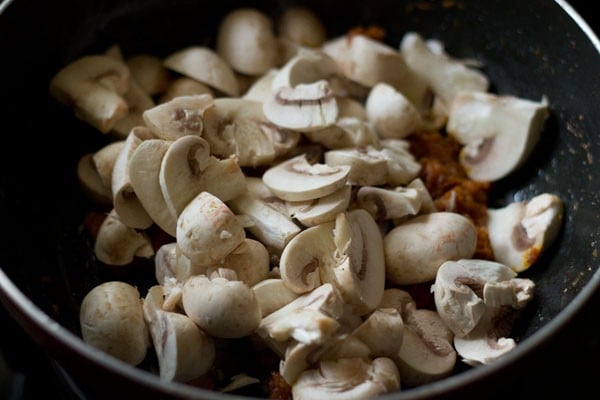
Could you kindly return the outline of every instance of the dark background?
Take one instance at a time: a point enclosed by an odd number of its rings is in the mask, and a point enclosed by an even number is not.
[[[494,384],[494,389],[484,397],[488,399],[508,399],[556,397],[566,393],[575,398],[597,398],[600,385],[598,381],[600,377],[600,292],[597,292],[589,303],[558,334],[550,343],[535,353],[530,359],[523,363],[503,385]],[[57,366],[34,341],[29,338],[15,321],[7,315],[4,309],[0,306],[0,399],[13,400],[46,398],[55,399],[81,399],[81,393],[74,393]],[[569,2],[590,25],[596,32],[600,32],[600,14],[591,10],[598,3],[588,0],[574,0]],[[36,18],[44,25],[43,14],[38,14]]]

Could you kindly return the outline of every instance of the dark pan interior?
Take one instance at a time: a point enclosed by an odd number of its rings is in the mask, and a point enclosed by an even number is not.
[[[251,2],[222,0],[214,2],[192,0],[168,1],[58,1],[43,5],[16,0],[3,17],[9,23],[0,23],[0,46],[4,54],[2,70],[4,116],[2,169],[0,173],[0,217],[4,225],[0,266],[26,296],[68,331],[79,335],[78,314],[80,301],[91,288],[103,280],[121,279],[138,285],[142,293],[154,282],[150,264],[139,263],[128,268],[107,268],[94,261],[92,248],[81,227],[86,211],[99,209],[90,203],[77,185],[75,170],[80,155],[100,148],[109,139],[74,118],[71,111],[56,103],[47,93],[48,81],[60,67],[82,55],[101,52],[112,44],[119,44],[126,56],[141,52],[162,56],[190,44],[213,45],[216,26],[227,10],[244,5],[256,6],[274,17],[294,1],[271,1]],[[301,1],[324,19],[330,36],[340,35],[352,26],[375,24],[385,27],[387,43],[396,47],[405,31],[411,30],[442,41],[450,54],[480,60],[493,85],[492,91],[537,100],[547,97],[552,111],[542,138],[529,161],[513,175],[495,184],[492,205],[497,206],[545,192],[557,193],[565,202],[564,227],[554,246],[524,275],[536,281],[536,297],[515,329],[515,336],[522,342],[543,340],[535,335],[566,308],[585,286],[598,286],[598,257],[600,245],[599,181],[600,139],[600,59],[598,51],[571,18],[553,1],[519,2],[493,1],[416,2],[380,1]],[[58,359],[73,363],[90,354],[69,355],[74,350],[63,342],[56,351]],[[434,386],[430,394],[459,386],[478,376],[468,370],[465,379],[443,386]],[[150,392],[157,390],[149,377],[133,377]],[[79,376],[97,369],[97,358],[82,370]],[[393,398],[410,398],[411,391],[394,394]],[[30,320],[27,328],[39,333],[40,327]],[[426,387],[415,391],[415,396],[428,395]],[[172,394],[181,394],[181,387],[172,384]],[[56,346],[52,338],[39,340]],[[520,357],[519,346],[512,361]],[[45,29],[31,32],[34,25]]]

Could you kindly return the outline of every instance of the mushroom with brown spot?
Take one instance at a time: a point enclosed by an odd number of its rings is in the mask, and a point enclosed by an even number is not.
[[[448,134],[454,137],[463,145],[460,155],[460,161],[470,178],[477,181],[496,181],[508,175],[522,165],[526,161],[538,142],[546,120],[549,114],[547,104],[543,102],[537,102],[512,96],[503,96],[489,93],[469,92],[463,92],[456,95],[451,105],[447,127]]]
[[[213,106],[213,98],[209,95],[195,95],[191,96],[181,96],[147,110],[143,114],[143,118],[146,124],[157,138],[168,140],[175,140],[186,135],[194,135],[201,136],[203,129],[203,115],[205,110]]]
[[[495,259],[511,268],[516,272],[524,271],[537,261],[539,257],[554,241],[561,227],[563,216],[563,201],[554,194],[544,193],[525,201],[518,201],[501,208],[488,208],[487,226],[490,240]]]

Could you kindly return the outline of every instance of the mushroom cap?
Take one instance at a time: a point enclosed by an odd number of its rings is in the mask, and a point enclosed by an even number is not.
[[[261,314],[263,318],[290,303],[299,296],[285,285],[282,279],[274,278],[269,278],[256,283],[252,288],[259,304],[261,310]]]
[[[286,202],[287,211],[291,217],[296,219],[305,226],[313,226],[327,222],[334,221],[337,215],[342,212],[346,211],[350,203],[351,195],[351,185],[346,185],[330,194],[317,199],[301,202]]]
[[[184,96],[202,95],[205,94],[214,97],[213,91],[205,84],[194,79],[183,76],[172,80],[160,98],[159,104],[166,103],[177,97]]]
[[[144,321],[139,291],[128,283],[116,281],[110,281],[98,285],[88,292],[81,303],[80,314],[80,326],[83,340],[92,346],[131,365],[138,365],[144,360],[150,341],[148,330]]]
[[[395,308],[379,308],[372,312],[367,318],[358,328],[353,331],[352,335],[356,337],[369,347],[371,357],[388,357],[393,359],[399,352],[402,344],[404,333],[404,323],[400,312]]]
[[[428,282],[434,280],[439,268],[445,261],[462,259],[472,257],[476,249],[477,235],[474,225],[469,219],[459,214],[450,212],[435,212],[414,217],[407,220],[389,231],[383,239],[385,256],[387,279],[396,284],[408,284]]]
[[[285,161],[269,169],[264,173],[262,178],[264,183],[268,186],[270,190],[280,198],[289,201],[301,201],[310,200],[322,197],[332,193],[344,186],[350,169],[348,166],[331,166],[324,164],[309,164],[306,158],[306,154],[302,154]]]
[[[456,138],[464,146],[460,155],[460,161],[471,179],[479,181],[495,181],[506,176],[518,168],[528,157],[539,140],[542,129],[549,113],[546,103],[532,101],[511,96],[501,96],[489,93],[471,92],[461,92],[455,96],[451,105],[447,127],[448,133]]]
[[[212,266],[217,264],[243,242],[245,235],[244,229],[240,222],[229,208],[218,198],[207,192],[201,192],[187,205],[177,220],[176,236],[177,242],[183,254],[191,260],[195,265]]]
[[[171,78],[168,70],[164,67],[163,62],[159,57],[151,54],[139,53],[127,58],[126,63],[131,73],[133,79],[142,90],[149,95],[153,96],[163,92],[171,82]]]
[[[222,338],[240,338],[251,334],[259,325],[261,317],[259,304],[251,288],[242,281],[230,281],[219,277],[211,279],[203,275],[197,275],[189,278],[184,284],[182,301],[185,312],[199,327],[212,336]]]
[[[273,32],[273,25],[271,19],[259,10],[251,8],[239,8],[232,11],[223,17],[218,28],[216,42],[217,53],[236,71],[250,75],[262,75],[277,64],[278,59],[277,42]]]
[[[207,47],[199,46],[191,46],[175,52],[166,57],[163,62],[166,68],[206,84],[230,96],[238,97],[239,93],[239,88],[237,80],[233,71],[227,62],[222,59],[215,51]]]
[[[293,6],[286,8],[278,19],[277,28],[280,36],[288,39],[301,46],[316,48],[322,45],[326,38],[326,29],[319,17],[306,7],[298,6]]]
[[[269,252],[261,242],[257,240],[246,238],[241,244],[225,257],[221,263],[223,267],[235,271],[238,279],[246,283],[247,285],[252,286],[262,281],[268,277],[270,262]]]
[[[383,83],[377,83],[371,90],[366,102],[366,110],[369,121],[372,122],[376,130],[381,137],[392,138],[403,138],[408,136],[421,126],[421,118],[419,112],[405,96],[390,85]]]

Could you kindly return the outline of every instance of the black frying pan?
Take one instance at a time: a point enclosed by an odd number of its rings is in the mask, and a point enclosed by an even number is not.
[[[57,69],[81,55],[100,51],[117,42],[127,55],[142,51],[162,56],[189,44],[213,44],[215,28],[225,12],[239,5],[253,5],[274,16],[293,1],[157,1],[58,1],[42,5],[26,0],[16,0],[0,18],[0,28],[3,153],[0,176],[0,218],[3,227],[0,248],[0,298],[10,313],[76,380],[83,383],[101,398],[111,395],[158,398],[163,397],[225,399],[222,395],[179,384],[162,383],[151,373],[125,365],[89,347],[79,340],[78,306],[85,293],[102,280],[123,279],[144,288],[153,283],[147,264],[119,270],[102,268],[93,259],[90,243],[80,229],[86,211],[93,209],[76,182],[75,167],[81,154],[98,149],[108,139],[72,117],[72,113],[47,96],[48,81]],[[377,24],[387,29],[386,41],[396,47],[405,30],[413,30],[442,41],[450,54],[481,60],[495,92],[533,99],[548,97],[552,112],[543,137],[529,161],[514,174],[494,186],[492,206],[544,192],[558,193],[566,203],[565,225],[554,246],[524,275],[536,281],[536,298],[514,333],[520,342],[518,348],[491,366],[469,369],[459,366],[453,377],[417,389],[391,394],[388,398],[403,399],[432,398],[451,394],[461,398],[486,392],[483,388],[503,374],[507,375],[547,343],[589,299],[600,284],[600,219],[599,170],[596,163],[600,160],[600,61],[598,40],[588,36],[569,14],[570,6],[550,1],[370,1],[320,1],[302,1],[322,17],[331,36],[343,33],[349,26]]]

